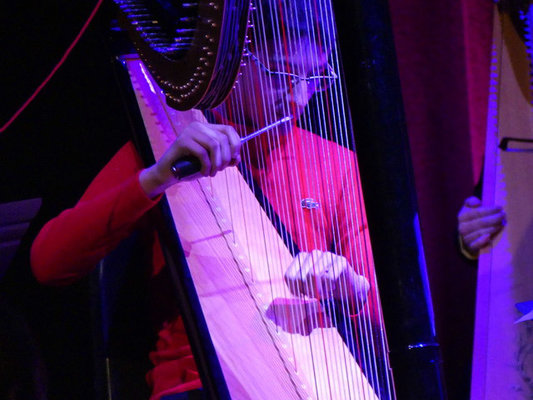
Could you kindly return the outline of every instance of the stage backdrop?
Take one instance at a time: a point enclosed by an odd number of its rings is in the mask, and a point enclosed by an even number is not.
[[[430,2],[423,0],[389,0],[396,45],[418,196],[422,233],[436,318],[437,334],[441,345],[449,399],[468,399],[473,334],[476,268],[462,259],[456,248],[456,215],[466,197],[470,195],[479,177],[482,165],[486,121],[493,4],[490,0],[459,0],[451,2]]]

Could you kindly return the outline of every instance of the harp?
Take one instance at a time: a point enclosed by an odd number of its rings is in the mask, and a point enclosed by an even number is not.
[[[240,169],[228,169],[214,177],[181,184],[167,191],[164,212],[167,218],[162,235],[168,262],[176,278],[189,334],[208,398],[261,399],[396,399],[395,385],[404,398],[442,398],[437,347],[430,324],[412,335],[412,315],[398,325],[399,336],[393,335],[393,360],[405,359],[405,366],[398,365],[398,376],[411,378],[393,382],[385,331],[359,179],[342,65],[332,2],[321,0],[300,2],[256,1],[248,14],[246,2],[209,2],[181,3],[174,13],[165,13],[170,2],[116,1],[125,25],[130,30],[140,57],[123,57],[148,134],[151,157],[158,158],[182,127],[193,121],[213,118],[234,124],[241,134],[277,123],[281,117],[291,117],[290,124],[278,125],[244,149],[244,161]],[[410,268],[396,273],[397,292],[404,278],[412,292],[409,298],[423,308],[405,313],[406,299],[394,310],[395,299],[389,303],[389,312],[399,318],[412,312],[423,316],[419,328],[431,319],[419,264],[421,253],[414,240],[409,246],[398,245],[394,252],[406,250],[416,259]],[[291,261],[298,251],[317,251],[336,261],[349,263],[350,267],[321,287],[316,278],[304,279],[300,263]],[[415,239],[417,219],[409,205],[407,238]],[[360,19],[375,7],[370,3],[352,11]],[[298,110],[298,101],[305,103],[319,88],[325,91],[312,97],[310,107]],[[207,63],[213,75],[190,64],[197,61]],[[156,10],[172,17],[170,22],[153,16]],[[291,265],[297,273],[286,274]],[[424,355],[415,362],[413,354]],[[256,97],[257,87],[264,97]]]
[[[492,244],[491,248],[481,254],[479,261],[471,399],[524,399],[532,396],[531,378],[533,369],[531,323],[527,315],[531,310],[529,302],[532,296],[531,246],[529,242],[533,236],[531,228],[531,209],[525,200],[531,192],[531,187],[528,183],[527,172],[533,164],[531,142],[533,138],[531,90],[531,7],[529,1],[503,3],[495,9],[491,74],[491,84],[483,182],[483,204],[500,204],[507,212],[507,226]]]

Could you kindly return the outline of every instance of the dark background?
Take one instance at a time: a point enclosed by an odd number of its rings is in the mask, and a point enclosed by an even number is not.
[[[93,399],[93,360],[89,284],[87,279],[66,288],[47,288],[39,286],[32,277],[29,268],[29,247],[32,239],[44,223],[64,209],[73,206],[96,174],[128,138],[129,127],[114,77],[111,53],[106,44],[109,30],[109,3],[104,6],[62,67],[35,100],[6,131],[0,134],[0,202],[5,202],[36,197],[42,198],[42,207],[32,224],[16,258],[2,281],[2,295],[8,298],[12,309],[23,313],[44,360],[49,378],[50,399]],[[88,17],[96,1],[54,1],[3,2],[0,11],[1,40],[0,75],[1,100],[0,119],[2,125],[22,104],[55,66]],[[4,344],[17,339],[4,337]]]
[[[469,195],[480,171],[483,147],[493,2],[486,0],[461,0],[454,2],[430,2],[423,0],[389,0],[411,145],[423,236],[436,317],[437,332],[442,349],[449,399],[468,399],[475,291],[475,269],[458,256],[455,244],[455,217],[464,198]],[[115,81],[111,53],[106,44],[110,17],[109,6],[106,2],[74,51],[47,86],[9,129],[0,134],[0,203],[41,196],[43,205],[7,275],[2,280],[2,295],[8,297],[12,308],[25,314],[33,336],[47,365],[52,398],[87,399],[92,397],[92,355],[87,346],[90,341],[90,319],[89,288],[87,280],[66,288],[42,288],[35,283],[29,271],[28,251],[31,240],[44,223],[65,208],[73,205],[94,176],[128,138],[129,126]],[[0,88],[1,92],[0,125],[4,124],[54,67],[89,15],[97,1],[50,1],[2,2],[0,6]]]

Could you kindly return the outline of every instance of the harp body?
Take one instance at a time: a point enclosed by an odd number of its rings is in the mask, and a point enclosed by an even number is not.
[[[187,271],[175,280],[183,299],[194,311],[183,314],[187,327],[201,326],[189,338],[209,399],[394,399],[397,386],[405,399],[442,399],[438,351],[433,332],[421,262],[424,258],[418,242],[416,207],[413,200],[404,122],[395,120],[402,115],[396,77],[383,70],[384,65],[393,70],[394,58],[386,17],[387,1],[337,2],[347,8],[345,26],[356,27],[344,38],[348,43],[341,46],[330,0],[254,1],[250,14],[249,40],[235,89],[231,90],[244,45],[243,11],[235,12],[239,1],[177,2],[181,20],[190,23],[189,10],[195,13],[189,35],[169,40],[151,36],[164,18],[151,18],[150,10],[154,3],[170,5],[170,1],[116,0],[142,60],[127,57],[126,64],[153,154],[145,160],[158,159],[187,123],[205,119],[199,110],[217,106],[229,92],[228,100],[218,108],[236,126],[258,129],[290,115],[306,131],[320,134],[313,161],[303,166],[304,173],[291,182],[296,191],[312,182],[321,189],[286,208],[286,224],[301,207],[312,209],[326,196],[343,200],[327,203],[330,226],[299,249],[307,252],[316,249],[345,256],[352,263],[350,272],[369,280],[371,288],[367,301],[359,299],[356,323],[351,319],[350,299],[358,298],[355,288],[340,299],[318,301],[311,296],[294,296],[283,278],[295,251],[285,233],[280,233],[272,226],[273,214],[268,206],[263,210],[240,173],[232,167],[212,178],[177,185],[166,192],[169,206],[162,205],[173,231],[177,230],[185,258],[182,264],[166,254],[171,271]],[[396,325],[393,353],[403,382],[393,384],[387,342],[362,201],[354,155],[350,108],[341,71],[349,69],[358,89],[355,94],[360,127],[366,137],[366,173],[372,177],[374,208],[381,243],[381,262],[388,289],[395,293],[388,298],[389,316]],[[224,40],[221,32],[214,36],[201,30],[214,7],[219,7],[214,25],[224,24],[239,42]],[[350,196],[336,196],[330,185],[343,171],[350,171]],[[187,64],[206,60],[201,51],[217,62],[211,79]],[[291,189],[285,194],[283,181],[266,183],[280,187],[262,191],[267,197],[276,191],[281,201],[295,197]],[[313,110],[295,109],[295,88],[305,103],[315,93]],[[341,66],[340,49],[360,52],[345,69]],[[281,179],[294,173],[289,162],[279,171]],[[168,77],[170,67],[179,85],[176,93]],[[250,171],[254,172],[247,147],[243,152]],[[303,150],[315,146],[301,141],[293,146]],[[330,162],[330,157],[351,158],[352,162]],[[343,232],[339,225],[349,218],[352,224]],[[267,139],[276,142],[281,135],[273,133]],[[174,24],[170,23],[165,31],[172,33]],[[194,289],[181,282],[192,280]],[[211,364],[211,348],[217,360]],[[344,237],[353,243],[345,247]],[[207,90],[201,99],[197,93]],[[345,208],[337,214],[339,204]],[[286,227],[291,235],[297,231]],[[219,38],[217,45],[210,39]]]
[[[204,178],[174,186],[166,194],[210,333],[232,399],[377,399],[376,394],[337,331],[331,324],[318,301],[293,296],[284,281],[283,274],[293,257],[237,169],[230,168],[212,178]],[[203,119],[202,113],[196,110],[181,112],[170,109],[152,79],[145,73],[140,60],[129,58],[126,63],[155,158],[159,158],[174,139],[177,131],[190,122]],[[283,311],[273,312],[277,308]]]
[[[507,213],[507,225],[488,250],[480,255],[479,262],[471,398],[475,400],[488,399],[530,399],[533,395],[531,380],[533,376],[533,333],[531,329],[531,321],[517,322],[523,315],[517,308],[517,304],[533,300],[533,271],[531,261],[533,257],[533,209],[530,202],[533,192],[531,181],[531,171],[533,167],[533,155],[530,151],[532,147],[527,141],[533,139],[533,131],[530,62],[526,45],[513,24],[509,14],[495,12],[491,91],[489,101],[489,111],[483,183],[483,203],[487,205],[501,205]],[[504,138],[508,138],[507,150],[500,148]],[[531,22],[531,10],[526,18]]]
[[[146,67],[157,83],[165,92],[166,101],[176,109],[187,110],[193,107],[206,108],[220,103],[228,94],[238,70],[246,32],[249,1],[243,0],[182,2],[175,2],[174,6],[165,1],[115,0],[122,25],[129,31],[130,37]]]

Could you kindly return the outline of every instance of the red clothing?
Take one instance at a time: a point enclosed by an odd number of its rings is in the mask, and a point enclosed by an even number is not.
[[[69,284],[87,275],[101,259],[117,246],[119,242],[130,235],[143,221],[144,215],[158,202],[148,198],[139,184],[138,174],[142,168],[142,163],[132,143],[127,142],[91,183],[75,207],[66,210],[45,225],[33,243],[31,251],[31,264],[34,275],[40,281],[47,284],[62,285]]]
[[[360,256],[366,243],[358,240],[360,229],[352,222],[355,216],[362,223],[362,214],[353,206],[360,203],[360,196],[352,182],[357,180],[353,153],[342,147],[296,127],[292,134],[285,136],[275,145],[271,145],[264,161],[255,159],[252,174],[301,251],[317,249],[334,252],[345,256],[361,275],[370,276],[369,266]],[[119,151],[94,180],[75,207],[65,211],[45,225],[34,242],[31,253],[32,270],[39,281],[50,284],[68,284],[84,276],[110,251],[140,225],[149,224],[149,212],[157,202],[148,198],[140,186],[138,178],[142,165],[131,141]],[[165,323],[161,330],[155,351],[150,355],[155,367],[146,377],[153,387],[152,400],[159,399],[161,395],[191,390],[201,386],[181,319]],[[154,274],[159,271],[163,263],[159,245],[155,242],[154,255]],[[302,208],[302,199],[305,204],[318,203],[318,208]],[[279,187],[291,189],[280,193]],[[359,271],[361,265],[365,265],[365,270]]]
[[[251,153],[253,177],[289,232],[301,251],[311,251],[315,249],[333,252],[346,257],[357,270],[363,264],[360,258],[363,242],[359,232],[367,227],[361,212],[362,199],[358,190],[354,153],[333,142],[325,140],[311,132],[295,127],[291,133],[274,139],[274,143],[262,143],[261,148],[270,148],[269,153],[263,156]],[[316,209],[304,207],[301,203],[315,205]],[[362,275],[371,276],[363,271],[356,271]],[[265,142],[273,138],[262,137]]]
[[[45,225],[33,243],[31,251],[31,264],[34,275],[40,282],[55,285],[67,285],[87,275],[95,266],[104,257],[137,228],[149,225],[149,212],[159,201],[148,198],[139,183],[138,177],[143,165],[132,143],[128,142],[98,174],[74,208],[66,210]],[[148,374],[147,379],[153,388],[153,400],[158,399],[163,394],[187,391],[201,387],[196,368],[181,319],[166,323],[161,329],[155,351],[150,356],[155,368]],[[164,263],[159,243],[154,242],[153,275],[157,274]]]

